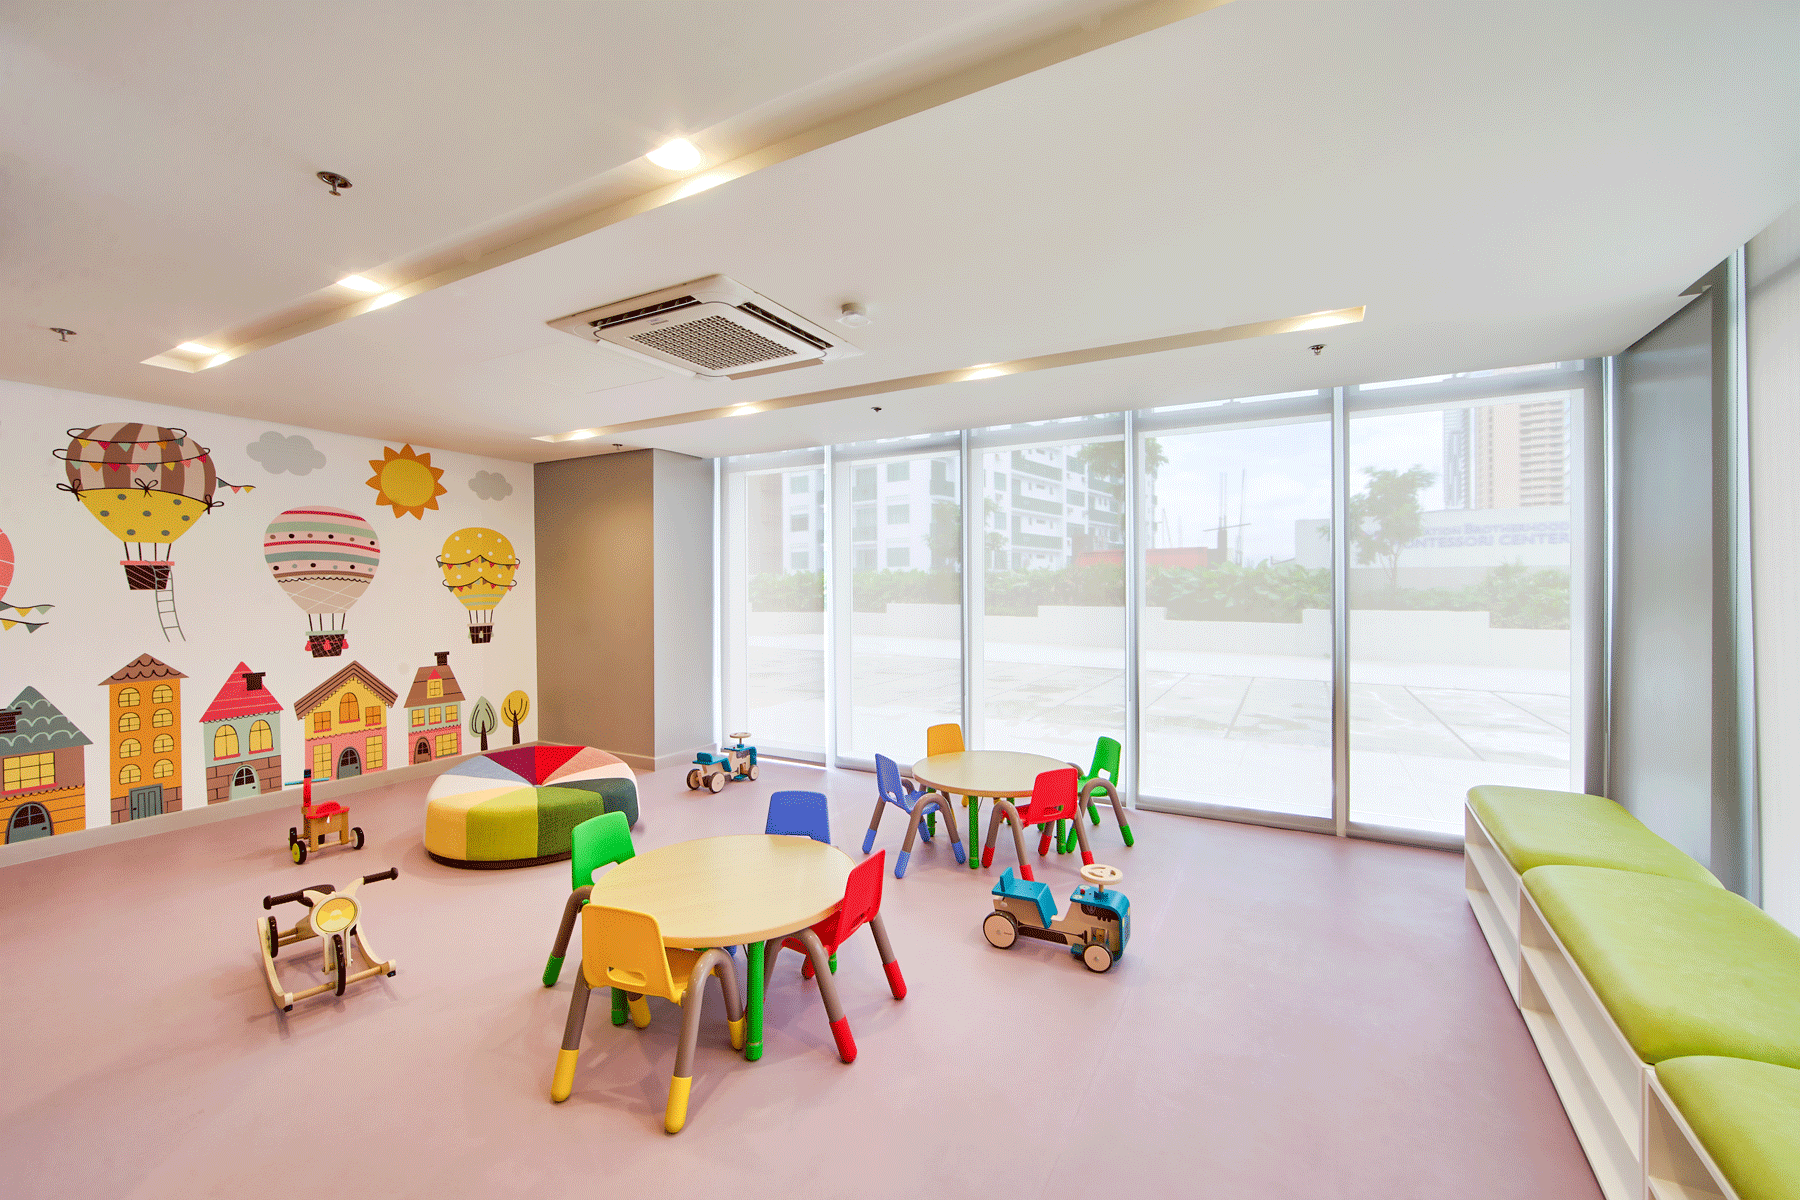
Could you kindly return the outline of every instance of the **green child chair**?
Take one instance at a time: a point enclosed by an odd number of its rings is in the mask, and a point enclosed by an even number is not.
[[[590,897],[593,873],[602,866],[621,863],[636,856],[626,813],[611,812],[584,821],[572,830],[572,890],[567,900],[556,940],[542,976],[543,986],[550,987],[557,983],[577,916]],[[612,998],[613,1024],[623,1024],[626,1012],[624,993],[615,989]]]
[[[1095,826],[1100,825],[1100,814],[1093,793],[1104,792],[1111,802],[1125,845],[1134,846],[1134,837],[1116,786],[1120,774],[1121,747],[1119,742],[1109,737],[1102,736],[1097,739],[1092,765],[1082,776],[1078,785],[1078,793],[1085,802],[1089,817]],[[1058,853],[1070,853],[1075,847],[1076,839],[1058,824]],[[1069,763],[1080,772],[1079,764]]]
[[[735,1051],[744,1048],[747,1026],[735,964],[723,950],[665,949],[658,923],[652,914],[591,904],[582,911],[583,939],[581,962],[553,1076],[551,1099],[560,1103],[571,1094],[591,988],[608,986],[628,994],[633,1024],[641,1029],[649,1023],[648,996],[664,997],[683,1009],[682,1027],[665,1112],[664,1129],[669,1134],[679,1133],[685,1124],[706,975],[717,973],[726,1004],[730,1042]]]

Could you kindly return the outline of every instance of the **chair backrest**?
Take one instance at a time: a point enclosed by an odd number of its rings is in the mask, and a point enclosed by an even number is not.
[[[1109,737],[1101,736],[1097,740],[1091,769],[1085,777],[1090,779],[1102,776],[1103,771],[1107,780],[1116,784],[1118,780],[1121,755],[1121,747],[1119,742]]]
[[[857,929],[879,913],[881,903],[886,849],[867,859],[852,869],[847,881],[845,896],[838,912],[835,939],[840,945]]]
[[[789,790],[774,792],[770,797],[765,834],[809,837],[826,844],[831,842],[828,804],[824,794],[810,791]]]
[[[1073,817],[1078,813],[1077,796],[1079,773],[1075,767],[1066,767],[1044,772],[1036,776],[1030,803],[1030,822],[1036,824]]]
[[[629,992],[675,999],[675,988],[658,923],[652,914],[590,903],[582,911],[582,961],[584,974],[590,987],[616,987]]]
[[[886,756],[877,753],[874,757],[879,795],[888,802],[900,805],[906,793],[897,764]]]
[[[926,732],[927,756],[964,752],[965,746],[962,731],[958,723],[946,723],[929,727]]]
[[[630,832],[629,822],[624,812],[612,812],[591,818],[575,826],[571,833],[572,890],[592,883],[593,874],[600,866],[621,863],[635,857],[635,849]]]

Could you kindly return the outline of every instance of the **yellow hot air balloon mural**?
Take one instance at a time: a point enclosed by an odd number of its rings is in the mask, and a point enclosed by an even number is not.
[[[470,642],[477,644],[491,642],[494,610],[514,586],[519,560],[510,541],[496,530],[478,527],[456,530],[446,540],[438,559],[447,587],[468,612]]]
[[[184,430],[131,422],[113,422],[70,431],[67,449],[53,453],[65,463],[67,482],[56,487],[72,494],[103,527],[122,543],[128,588],[155,592],[160,626],[168,640],[181,633],[174,603],[172,545],[218,504],[212,498],[219,481],[209,452]]]

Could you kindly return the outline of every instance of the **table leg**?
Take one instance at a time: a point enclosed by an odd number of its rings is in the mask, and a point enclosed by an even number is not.
[[[625,992],[618,988],[611,988],[611,1023],[615,1026],[621,1026],[626,1023],[628,1010]]]
[[[745,1049],[745,1058],[750,1061],[758,1061],[763,1055],[764,981],[765,943],[760,940],[753,940],[746,948],[747,1001],[746,1006],[748,1025]]]
[[[970,796],[965,798],[969,813],[969,847],[968,864],[971,870],[979,870],[979,797]]]

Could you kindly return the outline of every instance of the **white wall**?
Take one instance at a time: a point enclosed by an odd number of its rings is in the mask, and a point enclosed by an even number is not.
[[[1748,251],[1748,312],[1751,487],[1763,888],[1764,907],[1787,926],[1800,932],[1800,509],[1794,485],[1794,463],[1800,455],[1800,206],[1795,206],[1751,242]]]
[[[477,697],[487,695],[496,708],[512,689],[536,697],[533,478],[529,465],[430,450],[446,491],[419,519],[376,504],[369,460],[382,460],[384,443],[226,416],[0,381],[0,525],[15,547],[16,573],[0,605],[53,605],[35,632],[19,626],[0,632],[0,704],[35,686],[92,740],[85,752],[88,829],[110,823],[109,707],[103,679],[145,652],[183,672],[181,725],[183,809],[205,806],[205,754],[199,719],[240,659],[266,674],[265,685],[285,707],[281,725],[284,781],[300,778],[304,738],[293,703],[355,659],[400,695],[387,725],[388,768],[407,762],[403,704],[415,671],[443,649],[466,696],[464,722]],[[51,453],[68,447],[69,431],[115,420],[181,428],[211,451],[220,479],[255,489],[234,493],[221,482],[213,498],[222,502],[171,547],[182,638],[164,640],[152,592],[127,590],[120,544],[66,491],[64,465]],[[271,580],[262,549],[265,528],[284,509],[316,504],[346,509],[372,523],[380,542],[381,563],[367,591],[347,614],[348,647],[341,658],[313,658],[306,649],[307,617]],[[448,534],[474,525],[506,534],[522,561],[516,589],[497,607],[491,644],[470,644],[465,611],[447,590],[436,559]],[[269,432],[305,438],[325,461],[301,474],[272,471],[247,451]],[[470,488],[477,471],[503,476],[511,494],[484,500]],[[431,420],[421,417],[414,451],[427,452]],[[535,713],[520,729],[525,741],[535,736]],[[504,725],[489,744],[511,742]]]

